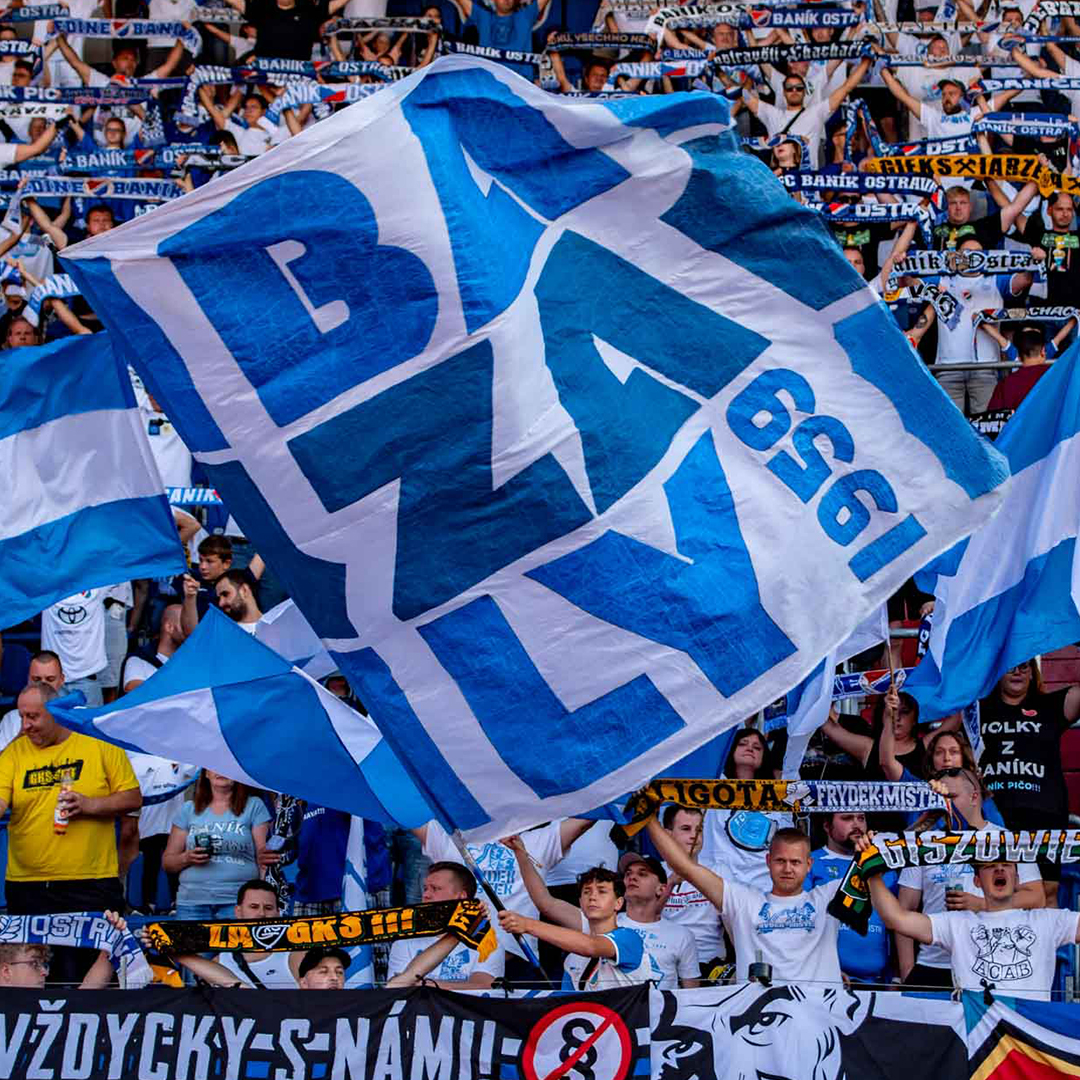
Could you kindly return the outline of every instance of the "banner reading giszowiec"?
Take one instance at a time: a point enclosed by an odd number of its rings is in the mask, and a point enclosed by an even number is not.
[[[480,840],[602,805],[622,796],[795,685],[915,570],[994,513],[1007,472],[996,452],[971,432],[812,212],[792,201],[766,167],[740,152],[726,103],[708,94],[568,102],[481,58],[445,58],[308,130],[196,193],[65,252],[65,264],[103,319],[140,346],[131,357],[248,537],[272,565],[444,822]]]

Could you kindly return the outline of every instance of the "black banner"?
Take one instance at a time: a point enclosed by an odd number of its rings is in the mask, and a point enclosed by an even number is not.
[[[600,993],[511,999],[448,993],[426,988],[404,991],[328,991],[178,990],[152,987],[139,992],[4,989],[0,1017],[0,1075],[7,1077],[48,1077],[93,1080],[395,1080],[620,1080],[649,1074],[649,987],[643,985]]]

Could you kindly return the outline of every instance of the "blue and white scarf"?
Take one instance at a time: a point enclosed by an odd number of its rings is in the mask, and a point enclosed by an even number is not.
[[[996,79],[984,79],[974,84],[969,90],[969,95],[984,94],[1012,90],[1058,90],[1071,91],[1080,90],[1080,77],[1061,77],[1039,78],[1031,77]]]
[[[785,186],[792,190],[836,191],[865,193],[905,193],[936,197],[942,190],[933,176],[907,175],[874,174],[853,172],[836,174],[808,171],[800,173],[787,173],[779,178]]]
[[[964,136],[942,139],[921,140],[904,143],[883,143],[874,152],[879,157],[904,156],[936,156],[971,153],[977,151],[977,144],[973,137]]]
[[[331,60],[317,61],[306,61],[283,58],[254,58],[249,62],[239,63],[233,70],[234,78],[240,82],[252,81],[252,75],[291,75],[309,78],[340,79],[369,75],[388,81],[404,78],[413,71],[410,67],[385,65],[377,61],[360,61],[356,60],[338,61]]]
[[[842,203],[824,203],[811,200],[806,205],[815,210],[830,221],[848,223],[918,221],[924,242],[930,244],[932,240],[933,215],[929,210],[914,203],[858,203],[854,204]]]
[[[135,19],[86,19],[61,17],[54,20],[54,35],[62,34],[93,38],[123,39],[146,39],[154,37],[168,37],[181,40],[192,57],[198,57],[202,48],[202,38],[196,30],[178,21],[141,20]]]
[[[1001,112],[988,114],[974,122],[972,129],[973,134],[985,132],[1026,136],[1059,136],[1080,137],[1080,125],[1063,115],[1042,113],[1008,113]]]
[[[44,281],[33,289],[29,295],[23,317],[35,328],[39,325],[41,309],[45,301],[53,299],[65,299],[81,295],[73,279],[68,274],[57,274],[46,277]]]
[[[31,22],[54,19],[66,18],[70,13],[67,5],[58,3],[33,6],[26,5],[16,8],[10,9],[0,17],[0,24]]]
[[[152,981],[152,971],[138,941],[130,931],[116,929],[99,913],[71,913],[66,914],[9,916],[0,916],[0,943],[38,945],[97,949],[106,951],[115,970],[119,973],[122,987],[133,989],[144,987]]]
[[[329,104],[350,103],[361,100],[383,89],[385,84],[347,84],[325,85],[310,81],[298,81],[288,86],[284,93],[271,104],[266,115],[270,123],[277,123],[285,110],[294,109],[305,104]]]
[[[504,63],[527,64],[539,67],[542,61],[542,54],[520,51],[504,50],[486,46],[467,44],[459,41],[443,40],[443,48],[445,52],[478,56]]]

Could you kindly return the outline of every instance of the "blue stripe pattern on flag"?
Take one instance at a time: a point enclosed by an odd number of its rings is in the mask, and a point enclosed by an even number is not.
[[[1014,475],[1001,512],[953,552],[930,567],[936,599],[927,654],[905,685],[928,720],[947,715],[989,694],[1002,674],[1012,666],[1080,639],[1080,568],[1075,544],[1080,524],[1080,348],[1075,344],[1033,388],[994,444],[1008,459]]]
[[[66,264],[106,324],[153,345],[152,388],[244,531],[270,564],[382,728],[387,742],[444,822],[481,841],[610,802],[703,746],[798,683],[909,575],[986,520],[1001,500],[1005,460],[971,432],[835,245],[818,215],[794,202],[763,165],[741,153],[724,100],[694,93],[599,102],[547,94],[504,68],[469,56],[446,57],[276,148],[184,201],[66,251]]]
[[[236,780],[378,821],[414,828],[429,820],[432,812],[369,718],[362,716],[212,607],[172,659],[132,692],[99,709],[76,705],[67,699],[53,703],[50,710],[62,725],[133,750],[213,769]]]
[[[0,368],[0,474],[7,478],[4,519],[0,522],[0,605],[7,626],[29,618],[57,600],[83,590],[133,578],[164,576],[181,572],[185,566],[171,512],[143,430],[127,370],[114,355],[108,334],[70,337],[44,346],[7,350]]]

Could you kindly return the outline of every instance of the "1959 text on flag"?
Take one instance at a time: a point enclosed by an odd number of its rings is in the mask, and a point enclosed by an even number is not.
[[[277,572],[444,819],[482,839],[616,799],[798,682],[910,573],[993,513],[1008,469],[946,400],[813,214],[792,201],[763,165],[740,153],[724,101],[697,93],[604,102],[562,100],[481,59],[449,56],[199,191],[67,252],[66,265],[104,319],[143,344],[135,363],[248,536]]]

